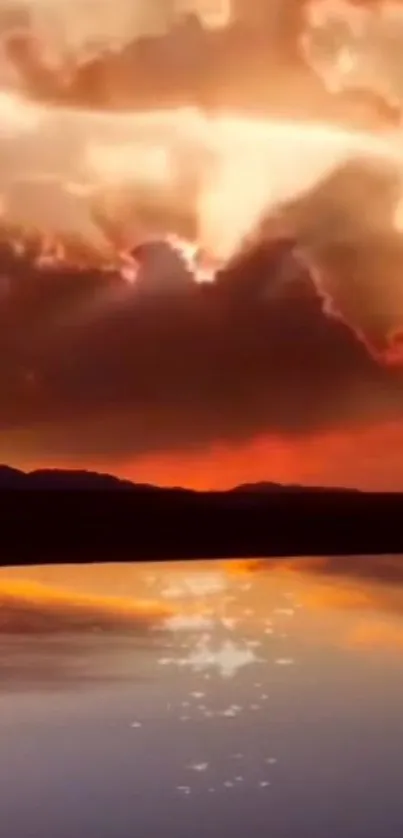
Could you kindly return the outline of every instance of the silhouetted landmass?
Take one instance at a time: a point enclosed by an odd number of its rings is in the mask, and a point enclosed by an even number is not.
[[[357,490],[285,487],[274,484],[253,484],[225,492],[199,492],[177,488],[167,489],[135,484],[109,476],[82,471],[36,471],[28,474],[4,466],[0,471],[0,552],[2,564],[18,564],[105,561],[161,561],[174,559],[394,553],[403,552],[403,532],[402,527],[403,493],[365,493]]]
[[[28,473],[6,466],[0,466],[0,491],[15,490],[43,490],[47,491],[62,490],[66,491],[87,490],[91,491],[104,490],[131,490],[135,488],[139,491],[159,491],[156,487],[145,484],[134,484],[129,481],[120,479],[112,475],[81,470],[71,470],[41,469]]]
[[[301,486],[297,484],[288,484],[284,485],[271,482],[264,481],[262,482],[242,484],[234,487],[231,491],[238,493],[250,493],[287,492],[297,492],[304,491],[304,493],[322,493],[331,492],[329,493],[341,492],[345,493],[358,492],[358,489],[336,489],[332,487],[310,486]]]

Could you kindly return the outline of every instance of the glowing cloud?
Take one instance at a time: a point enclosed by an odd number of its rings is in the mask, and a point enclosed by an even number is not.
[[[48,235],[81,234],[101,258],[110,257],[109,229],[113,224],[127,230],[127,248],[152,237],[186,239],[184,228],[194,227],[198,248],[216,265],[223,264],[235,254],[264,218],[280,204],[304,194],[344,162],[355,156],[370,156],[390,161],[400,168],[403,161],[398,135],[378,136],[348,131],[327,125],[238,118],[221,115],[210,117],[196,110],[153,111],[146,113],[118,114],[36,106],[15,94],[4,94],[0,100],[3,124],[0,146],[4,162],[0,170],[0,186],[7,223],[25,229],[31,227]],[[98,237],[93,233],[98,224]]]
[[[2,4],[9,13],[9,20],[13,21],[12,9],[19,10],[20,23],[19,28],[27,28],[44,46],[48,54],[55,62],[67,56],[84,59],[88,55],[103,48],[119,48],[134,38],[146,35],[161,34],[167,31],[175,17],[175,3],[170,0],[103,0],[38,0],[7,0],[3,0]]]
[[[307,27],[302,39],[304,53],[311,65],[332,92],[350,89],[366,90],[383,98],[391,105],[401,105],[403,101],[403,71],[400,57],[403,40],[403,10],[401,4],[395,0],[364,4],[358,4],[349,0],[312,0],[306,7]]]
[[[400,268],[403,258],[402,222],[403,148],[401,131],[360,132],[324,123],[241,117],[223,113],[209,115],[193,108],[126,113],[55,107],[35,104],[15,92],[0,93],[0,203],[3,232],[22,241],[32,234],[44,242],[37,266],[45,266],[61,259],[71,260],[78,249],[95,266],[114,270],[130,285],[135,284],[142,266],[132,252],[141,244],[162,240],[178,255],[184,268],[198,282],[214,281],[217,271],[263,238],[285,233],[299,243],[293,256],[295,270],[308,270],[324,302],[325,313],[339,316],[351,326],[376,358],[399,366],[402,362],[402,322],[403,288]],[[157,269],[164,283],[164,264]]]

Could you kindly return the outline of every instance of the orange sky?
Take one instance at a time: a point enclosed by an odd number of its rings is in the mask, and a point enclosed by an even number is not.
[[[118,466],[114,469],[119,475],[141,482],[150,482],[165,485],[181,485],[201,489],[223,489],[243,482],[268,481],[322,485],[343,485],[370,489],[393,490],[403,490],[403,425],[398,422],[389,422],[370,427],[347,431],[342,431],[291,440],[262,436],[240,446],[216,445],[208,449],[187,454],[150,455]]]
[[[183,486],[200,490],[229,488],[240,483],[267,481],[313,485],[356,487],[371,490],[398,491],[403,489],[403,426],[398,420],[370,426],[291,439],[271,436],[261,436],[241,444],[216,444],[208,448],[187,452],[171,452],[152,454],[125,461],[96,461],[85,463],[86,468],[113,473],[122,478],[165,486]],[[43,467],[43,462],[13,462],[18,467],[28,470]],[[83,462],[52,462],[53,467],[70,468],[83,468]]]

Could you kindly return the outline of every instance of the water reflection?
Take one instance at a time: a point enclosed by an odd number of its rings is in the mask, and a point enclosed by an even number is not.
[[[121,838],[165,834],[179,838],[212,834],[266,836],[270,832],[278,838],[380,838],[399,838],[403,828],[400,780],[403,769],[403,561],[400,557],[349,558],[148,565],[58,566],[0,571],[0,726],[3,742],[0,764],[0,807],[11,838],[72,838],[84,832],[90,838]]]

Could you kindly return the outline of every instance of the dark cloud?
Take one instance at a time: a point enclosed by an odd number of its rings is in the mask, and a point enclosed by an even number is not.
[[[194,447],[218,440],[245,440],[258,433],[305,434],[354,422],[399,414],[403,403],[399,376],[375,363],[348,325],[325,314],[310,277],[292,269],[292,281],[285,281],[283,262],[289,246],[274,247],[262,245],[221,276],[213,286],[196,286],[185,269],[166,276],[150,271],[133,287],[124,284],[120,278],[99,273],[50,270],[45,272],[3,263],[5,276],[0,307],[0,426],[2,430],[1,457],[17,451],[19,457],[120,457],[154,450]],[[348,302],[343,306],[335,293],[338,309],[360,306],[366,288],[357,288],[352,294],[343,287]]]
[[[264,433],[304,437],[315,432],[401,416],[403,405],[403,386],[400,372],[384,366],[402,362],[403,297],[401,237],[390,224],[401,185],[395,170],[360,160],[341,168],[296,204],[287,206],[281,219],[291,240],[274,246],[263,239],[272,233],[273,218],[266,221],[259,244],[240,258],[210,286],[197,286],[181,261],[166,245],[147,245],[135,255],[143,262],[137,284],[130,286],[114,273],[57,267],[34,268],[35,251],[19,257],[5,244],[0,252],[0,459],[23,463],[110,460],[162,450],[190,449],[215,442],[236,443]],[[206,103],[267,113],[364,125],[385,122],[386,111],[380,107],[378,91],[364,78],[366,95],[329,94],[311,50],[303,59],[299,37],[307,28],[305,1],[274,4],[270,25],[250,29],[249,8],[244,21],[210,33],[191,18],[177,22],[164,37],[134,37],[154,32],[147,22],[151,3],[140,4],[135,30],[122,29],[122,51],[82,58],[63,80],[45,65],[28,32],[8,43],[6,67],[17,67],[20,81],[35,98],[121,107]],[[178,214],[172,228],[193,239],[197,234],[196,211],[180,214],[176,194],[168,207],[146,206],[152,229],[166,229],[167,215]],[[339,45],[326,14],[321,31],[310,32],[316,58],[323,58],[323,37],[327,62],[337,60]],[[33,146],[31,136],[21,148],[19,167],[44,153],[42,136]],[[389,43],[389,30],[371,37],[371,57]],[[398,72],[397,41],[379,70]],[[35,211],[49,222],[54,206],[36,198]],[[81,230],[84,223],[72,198],[69,214]],[[293,255],[295,239],[307,262],[303,269]],[[77,12],[67,3],[65,36]],[[5,148],[7,170],[15,150],[14,137]],[[108,219],[96,218],[98,231],[108,227]],[[341,31],[344,40],[349,34],[349,17]],[[5,29],[14,28],[15,20],[2,22]],[[124,18],[114,13],[114,28]],[[62,136],[58,117],[55,138]],[[50,162],[57,156],[49,145]],[[59,141],[52,146],[64,155]],[[190,192],[197,195],[192,178]]]
[[[285,211],[286,220],[305,249],[317,278],[317,288],[324,297],[327,311],[339,315],[353,328],[373,353],[387,360],[395,339],[401,332],[403,321],[403,286],[401,281],[403,265],[403,241],[401,233],[395,226],[396,209],[401,197],[401,180],[394,165],[383,160],[353,160],[336,171],[309,194],[305,199],[287,207]]]
[[[143,247],[137,254],[143,266],[137,282],[131,286],[113,273],[56,267],[43,270],[33,267],[33,254],[18,257],[3,245],[0,316],[0,457],[25,459],[114,458],[164,449],[185,449],[218,441],[240,441],[264,432],[295,436],[400,415],[403,405],[402,375],[376,362],[358,336],[365,339],[375,353],[382,353],[401,323],[400,296],[400,267],[403,255],[400,240],[391,233],[388,218],[396,186],[395,177],[383,170],[354,162],[339,171],[294,207],[287,207],[284,216],[289,229],[306,250],[315,270],[301,267],[294,254],[294,239],[262,242],[236,259],[212,284],[197,285],[178,256],[162,244]],[[318,266],[321,280],[314,285]]]

